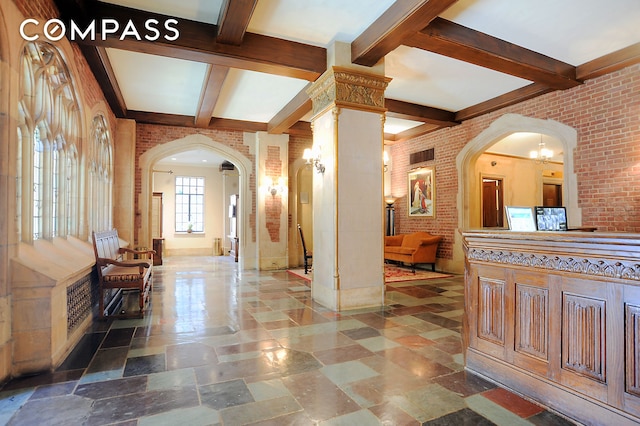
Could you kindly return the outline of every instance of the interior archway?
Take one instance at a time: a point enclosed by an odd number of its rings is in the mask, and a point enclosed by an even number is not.
[[[483,153],[499,139],[516,132],[527,132],[544,134],[552,136],[561,142],[564,150],[563,183],[565,189],[563,195],[563,202],[567,210],[568,222],[573,226],[580,226],[582,222],[581,210],[578,206],[577,199],[577,179],[573,165],[573,155],[577,142],[577,133],[575,129],[553,120],[544,120],[527,117],[516,114],[506,114],[495,121],[486,129],[473,139],[461,150],[456,159],[459,186],[458,197],[458,229],[469,229],[473,225],[472,215],[476,213],[475,207],[481,191],[475,171],[476,162]]]
[[[199,149],[208,149],[226,158],[235,165],[239,173],[239,195],[243,205],[238,213],[238,220],[241,224],[240,229],[246,230],[239,235],[239,251],[240,255],[238,261],[241,269],[254,268],[256,264],[255,251],[255,245],[247,235],[251,235],[248,211],[252,211],[253,203],[253,195],[249,186],[249,178],[252,168],[252,163],[245,156],[225,145],[214,141],[205,135],[195,134],[154,147],[140,156],[140,165],[142,177],[142,184],[140,200],[141,226],[139,237],[139,244],[151,247],[151,208],[153,192],[153,182],[152,175],[154,167],[161,159],[181,152]]]
[[[303,262],[303,251],[299,235],[296,224],[300,224],[303,230],[308,251],[312,251],[313,243],[313,226],[312,222],[313,190],[312,182],[313,176],[313,172],[304,159],[301,158],[294,161],[290,166],[289,174],[290,178],[289,211],[292,217],[289,242],[289,261],[290,265],[301,265]]]

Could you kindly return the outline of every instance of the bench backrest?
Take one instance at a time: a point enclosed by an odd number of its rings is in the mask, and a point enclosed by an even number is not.
[[[107,231],[95,232],[93,234],[93,245],[96,258],[103,258],[117,260],[121,260],[123,255],[119,252],[120,246],[120,239],[119,241],[117,229]]]

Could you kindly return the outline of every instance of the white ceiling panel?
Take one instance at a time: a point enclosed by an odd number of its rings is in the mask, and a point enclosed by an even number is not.
[[[391,117],[386,117],[384,125],[384,132],[390,134],[397,134],[417,126],[424,124],[423,122],[419,122]]]
[[[596,0],[537,0],[533,2],[529,0],[460,0],[440,16],[462,25],[543,54],[552,58],[577,66],[640,41],[640,32],[638,28],[640,21],[640,0],[612,0],[608,1]]]
[[[199,100],[203,82],[207,67],[206,64],[159,56],[108,48],[107,53],[118,82],[123,94],[127,109],[131,110],[159,112],[168,114],[195,115]]]
[[[157,164],[164,166],[170,166],[161,168],[164,171],[169,170],[171,165],[194,165],[206,167],[217,167],[226,159],[209,149],[197,149],[174,154],[159,160]]]
[[[193,20],[212,24],[216,24],[218,19],[219,13],[221,8],[222,0],[155,0],[151,1],[147,0],[99,0],[103,2],[166,15],[172,17]]]
[[[487,149],[487,153],[492,153],[525,158],[530,158],[530,152],[538,149],[540,142],[544,143],[546,149],[553,151],[553,156],[550,161],[563,162],[563,144],[557,139],[548,135],[542,135],[538,133],[522,132],[516,132],[505,137],[497,142]]]
[[[530,81],[508,75],[429,52],[404,46],[400,46],[385,57],[385,74],[392,78],[385,92],[385,97],[398,100],[419,104],[451,111],[458,111],[476,104],[493,98],[502,94],[529,85]]]
[[[214,117],[261,122],[267,122],[307,85],[308,81],[258,72],[230,69],[213,112]]]
[[[323,47],[327,47],[334,41],[351,42],[380,16],[395,1],[391,0],[317,0],[311,1],[289,0],[261,0],[257,4],[248,28],[249,32],[257,33]]]

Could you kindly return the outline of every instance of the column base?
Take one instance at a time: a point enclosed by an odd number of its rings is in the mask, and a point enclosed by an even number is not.
[[[319,285],[312,285],[312,297],[314,301],[329,309],[336,311],[340,311],[369,308],[380,308],[384,306],[384,300],[385,294],[384,285],[377,287],[371,287],[335,290]]]

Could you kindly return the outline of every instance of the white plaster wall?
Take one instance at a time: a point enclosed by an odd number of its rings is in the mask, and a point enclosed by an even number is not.
[[[179,255],[212,255],[214,238],[223,238],[225,230],[225,223],[226,215],[225,206],[228,206],[223,185],[223,175],[216,166],[201,167],[190,165],[192,166],[171,166],[173,174],[163,173],[153,173],[153,192],[163,192],[163,220],[162,233],[164,240],[164,256]],[[195,232],[190,234],[175,231],[175,180],[177,176],[204,177],[205,181],[204,232],[200,233]]]

